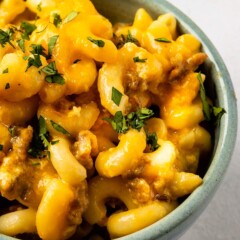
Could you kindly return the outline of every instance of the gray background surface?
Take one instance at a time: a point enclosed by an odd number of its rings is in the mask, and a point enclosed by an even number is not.
[[[181,10],[193,20],[207,35],[216,47],[224,60],[229,71],[235,88],[236,95],[239,102],[240,92],[240,0],[210,0],[206,1],[198,0],[168,0]],[[240,142],[240,125],[238,131],[238,136],[235,148],[231,162],[223,181],[213,199],[201,216],[194,224],[179,240],[240,240],[240,150],[239,146]],[[238,112],[239,120],[240,118],[240,113]]]

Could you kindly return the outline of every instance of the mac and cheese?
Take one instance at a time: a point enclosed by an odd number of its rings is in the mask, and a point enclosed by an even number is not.
[[[1,204],[0,219],[0,233],[28,239],[35,235],[45,240],[60,240],[69,239],[73,236],[79,239],[108,232],[106,236],[112,238],[124,236],[139,230],[159,220],[177,207],[179,198],[187,195],[194,191],[203,181],[196,173],[199,160],[211,151],[211,135],[199,124],[205,119],[202,99],[199,93],[202,82],[206,78],[196,70],[208,58],[201,50],[201,43],[191,34],[178,35],[176,19],[171,13],[162,14],[155,20],[142,8],[137,11],[132,24],[117,24],[113,26],[110,21],[100,14],[89,0],[3,0],[0,4],[0,188],[1,198],[6,204]],[[101,226],[102,232],[97,230],[96,225]]]

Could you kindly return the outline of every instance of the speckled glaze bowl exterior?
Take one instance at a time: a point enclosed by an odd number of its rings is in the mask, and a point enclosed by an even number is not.
[[[204,52],[208,55],[208,59],[204,66],[204,71],[211,82],[211,86],[208,95],[215,94],[215,104],[224,108],[227,112],[223,117],[220,124],[215,131],[215,139],[213,151],[208,169],[207,168],[203,180],[203,184],[199,187],[182,203],[172,212],[161,220],[142,230],[130,235],[123,237],[117,239],[120,240],[169,240],[178,239],[192,224],[203,211],[211,199],[220,183],[229,164],[235,143],[237,130],[237,110],[236,99],[230,76],[220,55],[204,33],[185,15],[170,3],[164,0],[92,0],[99,12],[110,19],[113,23],[120,21],[131,22],[137,9],[142,6],[151,14],[153,18],[165,12],[170,12],[174,14],[178,21],[179,32],[189,32],[196,36],[202,43]],[[0,235],[0,239],[5,240],[15,239]]]

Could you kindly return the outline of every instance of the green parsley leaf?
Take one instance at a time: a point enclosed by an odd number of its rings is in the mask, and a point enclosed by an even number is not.
[[[49,141],[48,140],[45,135],[40,135],[40,137],[44,146],[44,147],[48,148],[50,145]]]
[[[50,120],[52,127],[57,131],[67,136],[72,137],[70,133],[65,129],[61,126],[55,122],[51,120]]]
[[[139,45],[139,41],[137,39],[133,37],[130,31],[128,29],[128,33],[126,37],[125,42],[126,43],[130,42],[135,44],[138,45]]]
[[[141,108],[134,112],[129,113],[127,116],[123,116],[122,112],[121,111],[117,111],[114,116],[113,118],[104,118],[104,120],[105,120],[111,124],[114,130],[118,133],[126,133],[130,128],[137,129],[139,132],[145,123],[145,121],[154,115],[154,112],[150,109],[145,108]]]
[[[131,32],[128,29],[128,34],[126,35],[121,34],[120,36],[116,36],[114,33],[114,39],[113,39],[117,48],[119,49],[125,45],[123,44],[130,42],[136,44],[138,46],[140,46],[140,44],[138,40],[132,36]]]
[[[129,130],[129,126],[127,124],[126,119],[123,115],[121,111],[117,111],[114,116],[113,119],[109,118],[104,118],[102,119],[110,123],[111,124],[113,129],[118,133],[125,133]]]
[[[38,68],[42,66],[42,63],[40,59],[40,55],[34,54],[33,57],[28,57],[28,64],[26,69],[25,72],[32,66],[36,66],[34,67]]]
[[[129,124],[132,128],[137,129],[139,132],[141,129],[144,125],[146,120],[153,116],[154,114],[154,112],[150,109],[146,108],[142,108],[140,109],[139,109],[135,112],[133,112],[127,115],[127,120]]]
[[[201,76],[201,72],[199,72],[197,76],[198,81],[199,79],[200,85],[200,96],[202,103],[203,107],[203,111],[206,122],[207,121],[213,120],[215,125],[219,123],[221,118],[226,112],[223,108],[210,105],[209,104],[207,100],[205,89],[203,83],[202,77]]]
[[[54,13],[53,16],[53,24],[57,27],[59,27],[61,25],[62,21],[62,20],[59,14],[58,13]]]
[[[51,56],[52,54],[52,52],[56,44],[57,40],[59,36],[60,35],[54,35],[56,36],[52,36],[49,40],[48,45],[48,55]]]
[[[52,76],[46,76],[45,81],[49,83],[54,83],[62,85],[66,84],[65,83],[65,81],[63,77],[59,74],[56,74]]]
[[[48,64],[48,65],[41,69],[41,71],[45,73],[47,76],[45,77],[45,81],[49,82],[50,83],[56,83],[62,85],[65,83],[64,79],[61,75],[60,72],[59,74],[56,68],[55,62],[52,62]]]
[[[167,43],[171,43],[172,41],[166,38],[158,38],[154,39],[155,41],[160,42]]]
[[[35,119],[34,117],[33,126],[34,131],[33,133],[33,137],[28,150],[28,154],[33,157],[36,158],[43,158],[48,157],[49,159],[50,154],[48,150],[49,145],[51,144],[50,141],[50,136],[48,131],[47,130],[46,122],[44,118],[41,115],[38,120],[37,116]]]
[[[45,135],[47,132],[46,122],[44,118],[43,116],[42,118],[41,114],[38,120],[39,120],[39,135]]]
[[[2,73],[3,74],[5,74],[9,72],[8,69],[9,68],[7,68],[3,70]]]
[[[139,62],[142,63],[146,62],[147,58],[143,59],[141,59],[137,56],[133,58],[134,63],[135,62]]]
[[[158,143],[158,139],[156,134],[155,132],[151,133],[146,132],[147,141],[147,145],[149,145],[150,149],[153,151],[157,150],[160,146]]]
[[[19,46],[23,53],[25,53],[25,41],[23,38],[19,40],[17,40],[18,47]]]
[[[15,27],[11,28],[10,27],[7,31],[7,32],[9,35],[12,40],[12,37],[15,32],[16,31],[13,31],[18,29]]]
[[[105,44],[105,42],[101,40],[94,39],[91,37],[87,37],[88,40],[96,45],[101,48],[103,48]]]
[[[11,126],[13,127],[9,127],[8,130],[12,137],[15,137],[16,136],[16,132],[17,130],[16,126]]]
[[[0,43],[2,47],[6,47],[4,46],[8,43],[14,48],[15,48],[11,41],[12,31],[8,30],[9,31],[5,31],[1,29],[0,30]]]
[[[4,145],[0,144],[0,151],[3,151],[3,146]]]
[[[41,2],[37,5],[37,9],[40,13],[42,10],[41,6],[43,4]]]
[[[123,94],[115,88],[113,86],[112,89],[112,94],[111,98],[114,103],[115,103],[118,107],[121,101],[121,97],[122,99]]]
[[[200,84],[200,97],[202,102],[203,108],[203,113],[206,120],[209,121],[211,120],[211,115],[209,103],[208,103],[205,90],[203,83],[202,76],[201,77],[201,73],[200,71],[197,75],[197,79],[199,80]]]
[[[6,90],[10,88],[10,83],[6,83],[5,87],[5,91]]]
[[[48,75],[48,76],[50,75],[54,75],[58,73],[56,67],[55,61],[54,61],[50,63],[46,66],[41,69],[41,71]]]
[[[20,26],[21,29],[23,30],[22,37],[24,40],[28,40],[30,39],[29,37],[36,28],[37,28],[35,24],[33,24],[23,21]]]
[[[47,54],[43,51],[45,51],[44,47],[40,44],[31,44],[32,50],[30,51],[32,54],[41,55],[45,57],[47,57]]]
[[[213,106],[212,109],[213,109],[213,113],[215,120],[215,124],[218,124],[220,121],[222,117],[226,112],[225,109],[221,108],[222,107],[217,107]]]
[[[75,18],[76,18],[79,13],[75,11],[73,11],[69,13],[63,21],[63,24],[65,24],[71,21]]]
[[[142,120],[147,119],[148,119],[154,115],[154,114],[153,110],[146,108],[142,108],[136,111],[136,113],[137,117]]]
[[[49,147],[50,145],[50,141],[49,143],[48,137],[46,123],[45,119],[41,116],[39,118],[39,137],[40,137],[45,148]]]
[[[63,78],[61,74],[57,72],[55,61],[54,61],[50,63],[46,66],[41,69],[41,71],[45,73],[47,76],[45,77],[45,81],[46,81],[50,83],[56,83],[61,85],[65,84],[64,78]]]
[[[227,112],[222,108],[220,107],[214,107],[213,105],[213,113],[215,117],[216,115],[216,117],[225,113]]]

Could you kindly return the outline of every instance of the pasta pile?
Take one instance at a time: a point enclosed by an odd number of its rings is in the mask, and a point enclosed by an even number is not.
[[[2,207],[0,219],[0,233],[12,236],[36,235],[45,240],[80,239],[89,239],[102,232],[95,229],[106,229],[111,238],[121,237],[137,231],[157,221],[176,208],[178,199],[191,193],[202,183],[202,178],[196,174],[199,158],[208,154],[211,149],[211,136],[199,123],[205,119],[202,101],[199,92],[205,78],[203,74],[196,71],[208,56],[200,51],[201,43],[191,34],[178,35],[176,28],[176,20],[171,13],[162,14],[155,21],[142,7],[137,11],[132,24],[119,23],[113,26],[108,19],[100,15],[89,0],[26,0],[3,0],[0,4],[0,188],[1,196],[9,201],[6,207]]]

